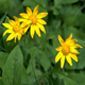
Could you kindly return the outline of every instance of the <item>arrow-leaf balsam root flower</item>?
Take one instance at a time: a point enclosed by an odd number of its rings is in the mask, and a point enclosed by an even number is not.
[[[21,21],[26,24],[26,22],[29,26],[30,30],[30,34],[33,39],[35,33],[39,36],[37,37],[41,37],[41,31],[45,33],[46,33],[46,31],[44,25],[46,25],[46,21],[42,19],[48,15],[48,13],[47,12],[43,12],[39,13],[38,8],[39,8],[38,4],[34,9],[32,12],[32,8],[31,10],[28,6],[26,9],[26,13],[20,13],[21,19],[20,17],[20,21]]]
[[[14,17],[14,20],[9,19],[8,23],[2,23],[2,24],[6,29],[4,33],[3,34],[4,37],[6,34],[9,34],[6,40],[6,41],[10,41],[14,39],[15,43],[17,39],[20,40],[21,38],[26,32],[28,28],[28,26],[22,23],[20,23],[18,18],[16,17]]]
[[[63,68],[66,60],[71,67],[72,65],[72,59],[76,62],[78,62],[78,57],[77,56],[79,53],[77,49],[78,48],[82,48],[82,46],[76,43],[78,42],[76,40],[72,38],[72,33],[66,40],[62,40],[64,39],[59,35],[58,34],[58,39],[60,43],[60,46],[57,48],[55,49],[59,52],[58,53],[55,58],[55,62],[58,62],[60,59],[60,64],[61,68]]]

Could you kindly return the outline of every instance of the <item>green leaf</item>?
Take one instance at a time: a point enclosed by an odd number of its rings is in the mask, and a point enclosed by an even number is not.
[[[5,64],[8,57],[8,53],[2,52],[0,52],[0,67],[3,68],[4,64]]]
[[[57,81],[61,83],[61,81],[60,80],[63,80],[64,83],[63,85],[84,85],[85,84],[84,78],[85,79],[85,73],[81,71],[81,72],[74,72],[74,71],[63,71],[63,70],[58,71],[56,70],[55,72],[52,73],[55,73],[54,75],[59,79],[59,81]],[[62,84],[61,85],[62,85]]]
[[[50,65],[50,61],[48,56],[46,55],[48,54],[46,54],[41,50],[35,47],[31,49],[30,50],[32,59],[36,61],[38,61],[38,63],[40,63],[43,67],[45,70],[46,71],[49,69]],[[36,63],[35,64],[36,66]]]
[[[69,76],[71,78],[79,84],[76,85],[85,85],[85,79],[84,81],[85,77],[85,72],[81,71],[81,72],[76,73],[78,72],[71,72]]]
[[[38,70],[36,67],[36,60],[33,58],[31,58],[29,64],[27,68],[27,72],[26,70],[28,77],[28,85],[33,85],[38,83],[39,78],[42,74],[42,73],[39,68]],[[30,78],[31,78],[31,79],[30,80]]]
[[[20,46],[16,46],[13,50],[9,55],[7,60],[3,68],[3,81],[4,85],[21,85],[21,77],[23,73],[22,70],[23,72],[23,56],[20,48],[18,47]]]
[[[62,71],[64,72],[58,72],[57,74],[60,80],[61,78],[64,82],[64,85],[84,85],[85,83],[84,78],[85,80],[85,74],[83,71],[79,72],[74,71],[76,72],[72,71],[66,71],[68,72]]]
[[[64,79],[65,85],[84,85],[85,83],[84,78],[85,80],[85,77],[84,72],[77,73],[73,72],[67,73],[70,74],[66,77],[64,77]]]
[[[79,16],[81,13],[80,9],[78,8],[80,7],[74,7],[70,6],[67,7],[67,6],[60,10],[61,12],[62,18],[63,16],[64,24],[68,25],[72,25],[72,26],[76,24],[77,21]]]

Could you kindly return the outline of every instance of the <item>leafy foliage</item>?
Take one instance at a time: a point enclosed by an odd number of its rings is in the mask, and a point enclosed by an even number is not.
[[[84,62],[85,56],[85,10],[85,1],[83,0],[0,0],[0,18],[1,16],[0,23],[0,85],[85,85],[85,60]],[[12,41],[10,42],[6,42],[6,37],[3,37],[2,35],[4,30],[5,30],[1,23],[7,20],[7,16],[11,17],[16,15],[18,17],[20,12],[24,12],[26,6],[28,6],[32,8],[39,4],[40,8],[40,11],[45,10],[49,11],[48,12],[47,24],[46,29],[47,32],[46,35],[42,33],[42,37],[40,38],[39,38],[35,35],[34,39],[31,39],[30,35],[29,37],[29,30],[25,36],[23,36],[22,40],[16,44]],[[59,44],[57,39],[57,35],[60,34],[61,34],[63,38],[65,38],[71,33],[72,33],[74,38],[76,38],[78,41],[83,47],[80,51],[79,58],[79,62],[77,63],[76,64],[73,60],[73,65],[71,68],[67,63],[62,71],[59,66],[60,66],[59,63],[55,64],[54,62],[54,58],[57,53],[55,49]]]

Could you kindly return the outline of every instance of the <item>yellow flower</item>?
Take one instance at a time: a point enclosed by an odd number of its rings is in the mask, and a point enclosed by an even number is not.
[[[41,37],[41,31],[45,33],[46,33],[46,31],[44,27],[45,24],[46,26],[46,23],[42,18],[46,17],[48,14],[49,13],[45,12],[38,13],[38,10],[39,6],[36,6],[33,11],[28,7],[26,9],[26,13],[20,13],[20,16],[23,18],[20,18],[20,21],[24,21],[23,22],[28,24],[30,29],[30,34],[33,39],[35,33],[35,31],[38,36],[39,37]]]
[[[55,49],[59,52],[58,53],[55,58],[55,62],[58,62],[60,59],[60,64],[62,69],[64,67],[65,61],[66,60],[71,67],[72,65],[72,59],[77,62],[78,62],[78,57],[76,56],[80,53],[77,51],[77,48],[82,48],[82,46],[78,44],[77,44],[76,40],[72,38],[72,34],[65,40],[64,41],[60,35],[59,34],[58,39],[59,41],[61,46],[60,46],[57,48]]]
[[[10,35],[8,36],[6,41],[9,41],[14,39],[15,43],[17,38],[19,40],[20,40],[23,34],[26,33],[26,32],[28,28],[29,27],[24,24],[19,22],[18,18],[16,17],[14,17],[14,20],[10,20],[10,18],[8,23],[4,23],[2,24],[6,29],[4,33],[3,34],[4,37],[7,33],[8,34]]]

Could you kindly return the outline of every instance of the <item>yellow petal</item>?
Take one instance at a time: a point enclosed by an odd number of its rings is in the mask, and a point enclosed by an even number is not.
[[[9,35],[6,41],[8,41],[12,40],[15,36],[15,34],[13,33]]]
[[[33,15],[37,15],[38,14],[38,10],[39,6],[38,4],[34,9],[33,11]]]
[[[72,62],[70,54],[69,53],[66,57],[66,59],[70,66],[72,66]]]
[[[32,23],[29,21],[27,22],[23,22],[20,26],[20,28],[24,28],[23,29],[27,27],[30,27],[28,26]]]
[[[41,34],[38,26],[35,26],[35,30],[37,35],[39,36],[37,37],[41,37]]]
[[[55,62],[58,62],[62,56],[63,55],[60,51],[55,57]]]
[[[74,44],[74,39],[72,39],[72,34],[70,34],[68,38],[67,38],[65,42],[68,44]]]
[[[61,65],[61,68],[63,68],[65,63],[65,57],[64,54],[61,58],[61,63],[60,61]]]
[[[77,47],[75,48],[84,48],[80,45],[78,44],[74,45]]]
[[[21,18],[18,18],[19,22],[23,22],[25,24],[31,24],[33,22],[30,20],[25,19]]]
[[[18,21],[18,18],[15,16],[13,16],[14,20],[17,21]]]
[[[45,25],[47,24],[46,21],[45,21],[42,19],[38,19],[38,23]]]
[[[55,49],[58,51],[61,51],[62,50],[62,46],[59,47]]]
[[[30,20],[26,20],[25,23],[29,25],[33,22]]]
[[[19,22],[27,22],[29,20],[22,18],[18,18]]]
[[[43,18],[47,16],[49,14],[46,12],[41,12],[43,13],[39,13],[37,16],[37,18]]]
[[[68,39],[65,41],[67,45],[68,44],[70,46],[75,46],[76,43],[75,43],[74,39]]]
[[[63,41],[64,42],[63,38],[59,35],[58,34],[58,39],[61,45],[62,45]]]
[[[24,33],[26,33],[30,27],[30,24],[28,27],[24,28],[22,29],[24,29]]]
[[[77,62],[78,62],[78,58],[75,54],[71,54],[71,58]]]
[[[30,34],[32,38],[34,37],[35,29],[34,25],[31,25]]]
[[[20,13],[20,16],[26,19],[28,19],[29,16],[25,13]]]
[[[15,25],[15,21],[13,20],[9,20],[10,25],[13,26]]]
[[[42,32],[46,33],[46,31],[43,25],[42,25],[38,23],[37,24],[37,25]]]
[[[27,6],[26,11],[29,17],[30,16],[32,15],[32,10],[28,7]]]
[[[72,39],[72,34],[70,34],[70,35],[66,40]]]
[[[17,34],[19,35],[17,36],[19,41],[21,40],[22,35],[21,34]]]
[[[19,35],[15,35],[14,40],[15,44],[16,43],[18,36]]]
[[[2,23],[3,26],[9,29],[12,29],[11,25],[7,23]]]
[[[22,18],[18,18],[19,22],[23,22],[27,20],[27,19]]]
[[[75,54],[79,54],[79,53],[75,48],[71,47],[70,50],[70,52]]]
[[[12,33],[14,31],[10,30],[6,30],[3,34],[4,37],[7,33]]]

